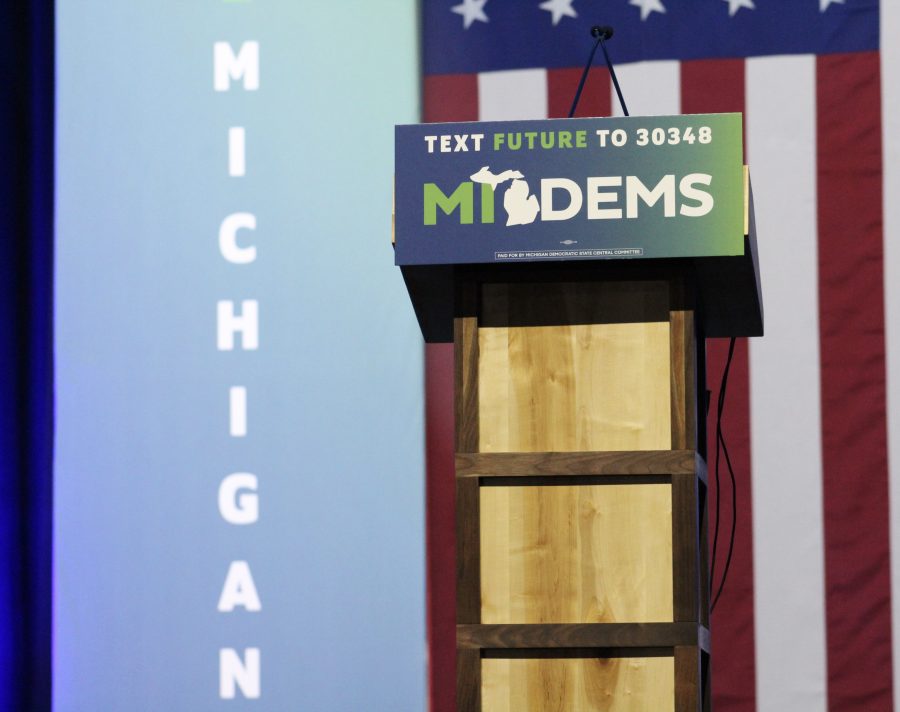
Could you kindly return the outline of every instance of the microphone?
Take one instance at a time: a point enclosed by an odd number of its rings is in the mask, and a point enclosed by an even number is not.
[[[612,27],[608,26],[604,26],[594,25],[591,30],[591,35],[596,38],[602,37],[605,41],[613,37],[614,31]]]

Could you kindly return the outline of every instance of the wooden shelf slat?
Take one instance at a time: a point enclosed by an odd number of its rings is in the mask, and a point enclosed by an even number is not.
[[[588,624],[490,624],[457,626],[457,644],[459,649],[596,648],[647,648],[687,646],[694,646],[709,651],[709,632],[705,627],[694,622],[676,623],[610,623]]]
[[[613,475],[617,476],[628,475],[646,476],[651,475],[684,475],[697,473],[705,482],[706,464],[695,450],[654,450],[650,451],[549,452],[483,453],[456,453],[456,477],[491,477],[572,475]]]

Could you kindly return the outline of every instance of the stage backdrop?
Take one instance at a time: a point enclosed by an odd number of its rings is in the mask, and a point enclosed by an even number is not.
[[[212,0],[206,2],[58,0],[57,208],[54,709],[61,712],[88,710],[423,710],[425,667],[421,339],[390,246],[393,125],[419,118],[415,3],[313,3]]]
[[[534,0],[423,0],[424,119],[431,121],[557,118],[567,114],[591,45],[590,26],[609,23],[616,29],[608,47],[631,115],[742,111],[745,117],[745,151],[754,187],[766,336],[739,342],[729,380],[723,424],[736,474],[736,543],[727,583],[712,620],[714,708],[731,712],[900,711],[900,265],[900,3],[874,0],[609,0]],[[452,536],[452,458],[429,453],[429,503],[434,660],[452,660],[456,634],[440,595],[454,576],[439,550]],[[429,437],[436,453],[452,449],[451,414],[439,398],[452,390],[452,349],[428,346]],[[606,69],[597,69],[587,83],[578,115],[620,114]],[[720,584],[731,526],[732,485],[724,474],[720,486],[712,485],[711,526],[715,523],[715,495],[721,492],[720,531],[714,581]],[[712,339],[706,347],[714,407],[728,344]],[[455,687],[443,664],[434,679],[435,712],[447,711]]]

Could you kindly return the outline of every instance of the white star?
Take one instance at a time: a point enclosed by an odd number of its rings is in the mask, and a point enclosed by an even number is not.
[[[572,6],[573,0],[546,0],[539,5],[539,8],[552,13],[552,22],[555,27],[564,16],[575,18],[579,17]]]
[[[835,3],[844,4],[845,0],[820,0],[820,12],[824,13],[830,5]]]
[[[653,12],[665,13],[667,11],[660,0],[629,0],[629,4],[635,6],[640,7],[641,11],[641,20],[644,21]]]
[[[729,16],[732,17],[737,13],[739,9],[744,8],[752,10],[755,10],[754,0],[722,0],[729,3]]]
[[[451,11],[463,16],[464,20],[464,29],[467,29],[477,20],[487,23],[489,19],[485,13],[483,8],[488,0],[463,0],[462,3],[451,8]]]

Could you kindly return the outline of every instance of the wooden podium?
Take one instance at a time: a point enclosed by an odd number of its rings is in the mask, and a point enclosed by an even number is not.
[[[401,266],[426,340],[454,342],[457,584],[457,710],[461,712],[693,712],[710,709],[707,525],[705,337],[762,334],[762,315],[749,184],[745,171],[744,254],[726,257]]]

